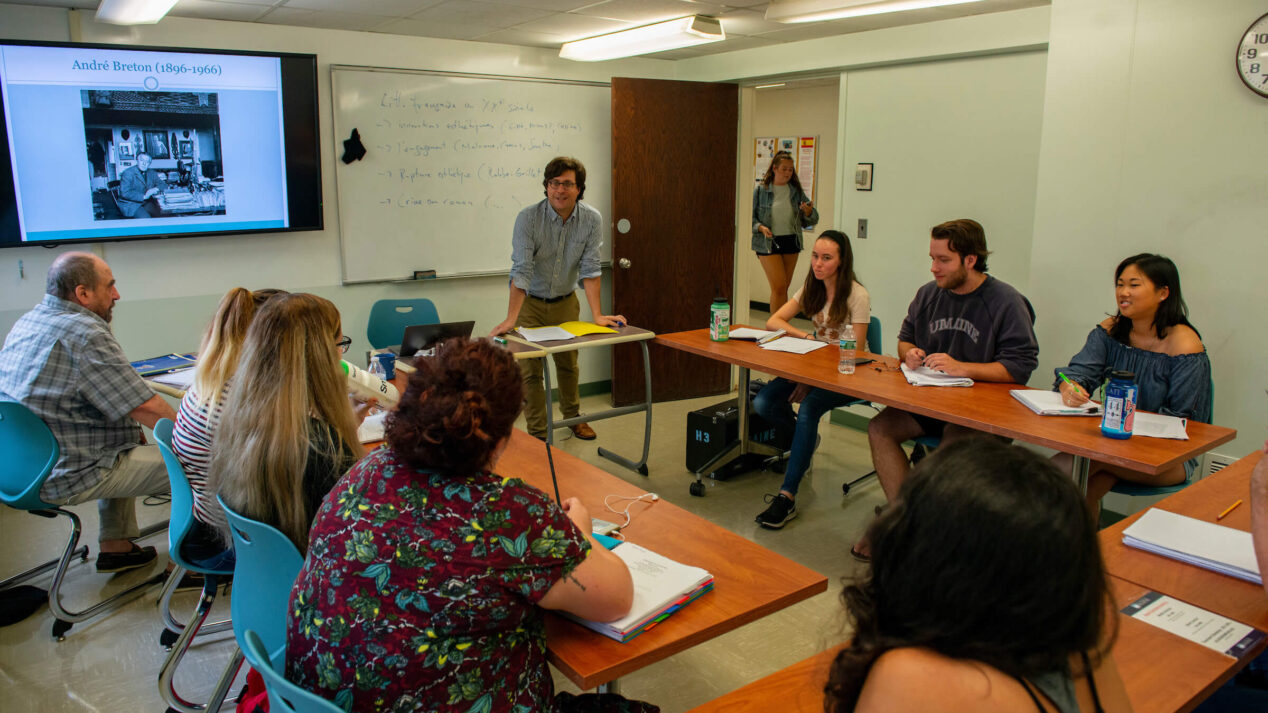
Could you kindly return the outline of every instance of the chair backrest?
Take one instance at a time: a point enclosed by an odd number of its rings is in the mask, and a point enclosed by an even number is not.
[[[286,642],[285,634],[291,590],[303,564],[303,557],[289,538],[276,528],[239,515],[217,495],[226,516],[235,548],[236,560],[230,615],[239,646],[243,648],[244,632],[249,629],[258,633],[273,661],[280,661]]]
[[[60,457],[60,450],[55,437],[45,423],[24,405],[18,402],[2,401],[0,405],[0,455],[0,501],[13,507],[26,510],[39,510],[54,507],[40,499],[39,491]]]
[[[879,354],[883,353],[883,343],[881,323],[878,317],[872,316],[870,319],[866,337],[868,351],[875,354]]]
[[[378,300],[372,307],[367,328],[367,338],[373,348],[378,349],[399,344],[406,326],[436,323],[440,321],[436,307],[431,300],[423,298],[387,300]]]
[[[210,571],[185,561],[181,555],[181,548],[184,540],[193,526],[193,493],[182,465],[172,447],[172,435],[174,424],[170,419],[164,418],[159,420],[154,427],[153,432],[168,472],[171,496],[168,533],[169,545],[169,557],[176,565],[196,572],[209,573]]]
[[[270,710],[282,713],[343,713],[343,709],[328,700],[301,688],[285,678],[284,671],[275,667],[264,644],[254,630],[247,630],[239,638],[240,649],[252,668],[258,672],[264,680],[270,703]]]

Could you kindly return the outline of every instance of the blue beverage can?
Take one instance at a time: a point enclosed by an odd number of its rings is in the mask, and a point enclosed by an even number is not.
[[[1116,439],[1129,439],[1132,433],[1138,388],[1134,381],[1134,373],[1126,371],[1113,371],[1109,382],[1106,387],[1103,407],[1104,411],[1101,429],[1104,436]]]
[[[389,352],[379,353],[374,355],[382,367],[384,379],[390,381],[395,378],[395,366],[396,354]]]

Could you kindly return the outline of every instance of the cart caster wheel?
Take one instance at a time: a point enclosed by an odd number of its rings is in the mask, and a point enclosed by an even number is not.
[[[54,639],[60,642],[65,640],[65,635],[73,627],[73,622],[65,621],[60,619],[56,619],[52,627],[52,635]]]
[[[704,483],[700,481],[697,481],[690,484],[689,491],[692,496],[701,497],[705,496],[705,488]]]
[[[179,633],[164,628],[160,635],[160,644],[165,650],[170,651],[174,643],[179,637]]]
[[[843,496],[848,494],[851,488],[850,484],[848,483],[843,483],[842,488]]]
[[[648,468],[646,464],[644,464],[637,469],[638,473],[644,476],[649,476],[649,472]]]

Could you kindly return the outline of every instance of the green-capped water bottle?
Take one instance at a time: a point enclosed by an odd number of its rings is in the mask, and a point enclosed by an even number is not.
[[[716,296],[710,308],[711,315],[710,324],[710,338],[714,341],[727,341],[729,337],[730,309],[728,299],[722,296]]]

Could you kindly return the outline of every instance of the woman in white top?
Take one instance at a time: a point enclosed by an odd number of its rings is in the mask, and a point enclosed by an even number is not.
[[[870,316],[870,301],[867,291],[855,278],[852,251],[848,237],[840,231],[826,230],[815,241],[811,256],[811,269],[802,288],[766,322],[767,329],[784,329],[790,336],[836,343],[844,324],[852,324],[857,341],[865,340]],[[795,497],[799,484],[807,469],[816,444],[819,419],[831,409],[859,400],[836,392],[811,387],[782,378],[776,378],[759,392],[753,403],[754,409],[766,419],[779,427],[795,430],[785,471],[785,479],[778,494],[766,496],[769,507],[756,517],[757,523],[766,528],[777,529],[796,516]],[[788,322],[800,312],[809,314],[815,330],[807,333]],[[798,413],[794,414],[791,404],[801,403]]]

